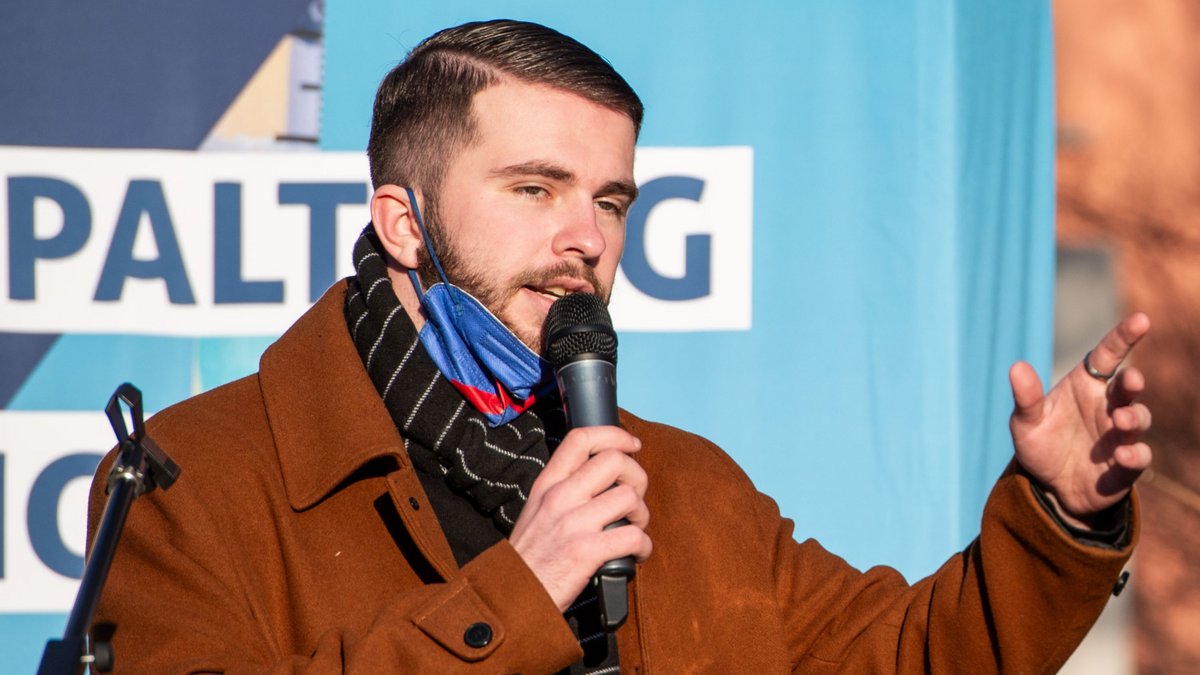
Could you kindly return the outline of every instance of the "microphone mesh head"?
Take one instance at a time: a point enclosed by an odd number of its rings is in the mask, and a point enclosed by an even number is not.
[[[571,293],[555,301],[550,308],[546,320],[546,346],[547,360],[556,368],[582,354],[592,354],[615,365],[617,340],[608,311],[603,301],[595,295],[584,293]]]

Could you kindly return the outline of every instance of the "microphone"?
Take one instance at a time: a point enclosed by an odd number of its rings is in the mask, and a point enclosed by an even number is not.
[[[615,368],[617,340],[607,308],[596,294],[573,293],[556,300],[549,309],[546,321],[546,351],[549,362],[553,365],[564,405],[568,429],[593,426],[618,424]],[[610,633],[624,624],[628,613],[627,582],[635,575],[635,559],[631,556],[605,562],[592,579],[597,591],[602,624]],[[605,530],[630,524],[623,518],[606,526]]]

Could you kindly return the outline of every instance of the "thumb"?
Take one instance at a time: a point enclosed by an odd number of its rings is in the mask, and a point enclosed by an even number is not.
[[[1018,361],[1010,368],[1009,377],[1015,404],[1014,418],[1027,422],[1037,422],[1042,414],[1042,403],[1044,396],[1044,390],[1039,376],[1031,365],[1023,361]]]

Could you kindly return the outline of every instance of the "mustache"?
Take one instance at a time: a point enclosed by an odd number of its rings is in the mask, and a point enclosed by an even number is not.
[[[526,271],[516,277],[513,282],[514,290],[527,286],[541,286],[546,285],[555,280],[567,278],[585,282],[593,288],[596,295],[607,305],[611,290],[602,283],[592,268],[582,263],[564,260],[545,268]]]

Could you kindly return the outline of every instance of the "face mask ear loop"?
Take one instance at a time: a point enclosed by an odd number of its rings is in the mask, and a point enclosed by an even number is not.
[[[410,204],[428,253],[438,275],[443,283],[449,288],[451,285],[443,270],[442,266],[434,248],[426,227],[413,188],[405,186],[405,190],[410,200]],[[409,277],[417,291],[420,300],[423,300],[423,293],[419,279],[414,270],[409,270]],[[452,293],[451,297],[456,309],[456,314],[461,315],[462,311],[456,295]]]
[[[414,289],[418,297],[418,302],[424,304],[425,293],[420,280],[415,270],[408,270],[407,274]]]

